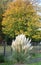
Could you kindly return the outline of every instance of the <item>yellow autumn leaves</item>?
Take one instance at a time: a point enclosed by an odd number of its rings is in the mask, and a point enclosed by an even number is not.
[[[33,6],[29,3],[28,2],[25,2],[23,1],[22,0],[20,1],[21,0],[16,1],[9,4],[8,8],[3,15],[5,17],[3,18],[2,25],[6,27],[2,28],[3,34],[5,32],[6,35],[8,35],[8,34],[11,35],[11,37],[13,37],[14,38],[14,34],[15,36],[21,33],[24,33],[24,34],[29,37],[34,38],[34,39],[39,39],[40,41],[41,37],[39,37],[39,36],[41,36],[41,34],[40,33],[39,34],[36,34],[38,31],[37,31],[38,28],[41,27],[41,23],[39,22],[39,16],[36,14],[36,11],[34,9]],[[39,31],[40,32],[40,31]],[[38,36],[38,37],[37,37]]]

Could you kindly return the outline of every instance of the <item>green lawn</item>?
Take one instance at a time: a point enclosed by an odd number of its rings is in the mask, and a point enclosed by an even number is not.
[[[41,57],[41,53],[36,53],[35,56],[31,57],[34,58],[40,58]]]
[[[38,63],[26,64],[24,65],[41,65],[41,62],[36,62]],[[3,63],[5,64],[0,64],[1,65],[15,65],[11,63]]]
[[[5,51],[6,49],[6,53],[9,52],[11,52],[11,46],[6,46]],[[4,53],[4,46],[0,46],[0,53]]]

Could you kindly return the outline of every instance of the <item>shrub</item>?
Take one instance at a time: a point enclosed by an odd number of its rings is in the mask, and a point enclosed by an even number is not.
[[[0,63],[6,62],[5,61],[4,55],[0,55]]]
[[[13,50],[13,58],[14,62],[22,63],[26,63],[31,56],[30,55],[30,49],[31,51],[33,47],[32,47],[30,43],[31,42],[31,38],[29,41],[29,38],[26,39],[25,35],[21,34],[22,35],[18,35],[15,40],[15,42],[13,39],[12,44],[12,46],[11,46]]]

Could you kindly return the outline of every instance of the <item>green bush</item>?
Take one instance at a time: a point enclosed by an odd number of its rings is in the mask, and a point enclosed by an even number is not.
[[[30,55],[35,56],[36,54],[37,53],[30,52]]]
[[[5,61],[4,55],[0,55],[0,63],[6,62]]]

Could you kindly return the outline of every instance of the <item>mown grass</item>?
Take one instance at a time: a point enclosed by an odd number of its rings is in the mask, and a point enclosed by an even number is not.
[[[37,62],[37,63],[25,64],[26,65],[41,65],[41,62]],[[0,65],[15,65],[12,63],[3,63],[1,64],[0,62]],[[17,64],[16,63],[16,65],[17,65]]]
[[[41,58],[41,53],[36,53],[35,56],[32,56],[33,60],[35,58]]]
[[[6,54],[7,53],[11,52],[11,46],[6,46],[5,49]],[[0,46],[0,54],[3,53],[4,53],[4,46]]]

